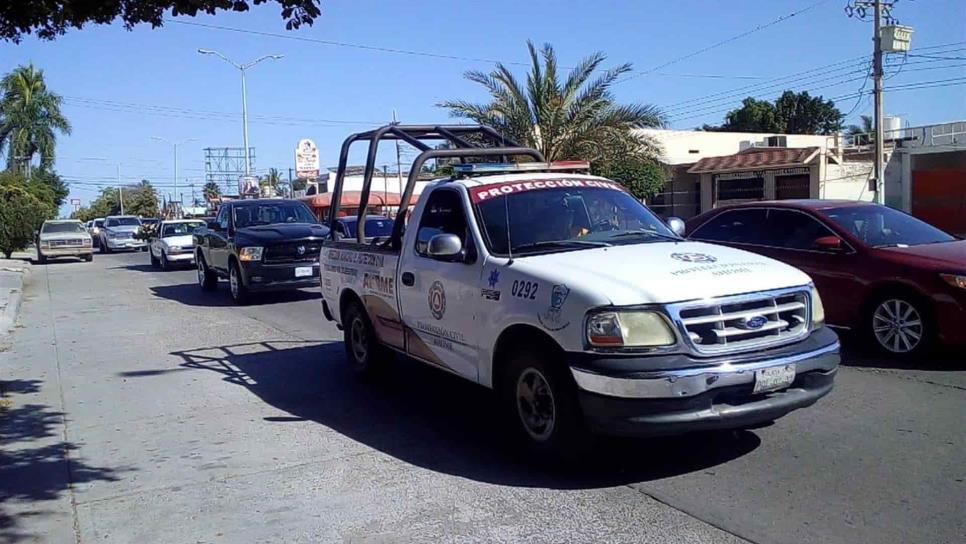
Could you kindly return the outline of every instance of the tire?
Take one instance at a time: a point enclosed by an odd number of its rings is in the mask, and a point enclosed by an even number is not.
[[[38,263],[41,264],[46,264],[48,260],[46,256],[44,255],[38,250]]]
[[[930,350],[933,345],[936,329],[931,318],[931,309],[926,301],[917,296],[899,292],[877,296],[868,306],[864,316],[864,327],[866,340],[881,353],[898,358],[910,358],[922,355]]]
[[[243,275],[237,262],[232,261],[229,266],[229,290],[233,301],[238,305],[244,305],[248,303],[250,296],[248,289],[244,284]]]
[[[532,452],[542,457],[555,457],[570,461],[579,459],[591,449],[593,442],[592,437],[586,426],[577,398],[576,385],[564,366],[554,363],[546,352],[529,348],[521,348],[512,354],[502,375],[498,393],[505,416],[516,431],[516,436]]]
[[[156,258],[153,254],[153,252],[149,252],[151,266],[154,268],[158,268],[160,265],[158,258]]]
[[[160,262],[160,266],[162,270],[170,270],[171,266],[170,262],[167,258],[165,253],[162,249],[161,253]]]
[[[366,312],[359,302],[352,300],[344,312],[342,321],[344,333],[344,344],[347,360],[352,371],[359,376],[364,377],[375,375],[391,360],[393,353],[379,342]]]
[[[216,289],[218,279],[214,272],[207,265],[203,256],[199,253],[196,258],[198,283],[203,291],[212,291]]]
[[[103,253],[108,254],[112,253],[112,251],[108,244],[107,245],[106,241],[102,244],[101,245],[101,249]]]
[[[84,261],[88,262],[92,262],[93,260],[93,253],[89,253],[91,254],[87,254],[83,257]]]

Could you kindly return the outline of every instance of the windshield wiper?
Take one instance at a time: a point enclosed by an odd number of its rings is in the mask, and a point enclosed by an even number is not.
[[[644,230],[640,230],[636,231],[627,231],[614,234],[608,238],[611,239],[625,238],[635,236],[647,236],[677,242],[684,241],[684,239],[675,235],[670,235]]]
[[[608,243],[600,241],[574,240],[557,240],[553,241],[543,241],[526,244],[513,248],[513,252],[523,251],[528,249],[549,248],[566,248],[575,246],[590,247],[607,247],[612,245]]]

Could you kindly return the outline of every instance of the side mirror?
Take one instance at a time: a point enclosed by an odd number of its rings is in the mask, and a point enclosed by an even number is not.
[[[840,252],[844,250],[844,247],[840,238],[832,235],[817,238],[813,243],[813,247],[820,250],[836,252]]]
[[[673,216],[668,218],[667,223],[668,227],[676,234],[679,236],[684,237],[686,229],[685,222],[681,219]]]
[[[450,261],[458,260],[462,253],[462,243],[457,235],[445,233],[435,235],[428,241],[427,252],[432,258],[439,260]]]

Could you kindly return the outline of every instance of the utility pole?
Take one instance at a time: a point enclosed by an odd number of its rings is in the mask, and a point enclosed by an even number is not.
[[[119,195],[120,213],[122,215],[124,215],[123,191],[121,183],[120,170],[120,162],[117,165],[117,182]]]
[[[192,141],[196,141],[196,138],[190,138],[182,140],[178,142],[172,141],[162,137],[156,136],[152,136],[152,139],[166,143],[173,146],[174,160],[174,171],[173,175],[174,189],[175,194],[178,194],[178,146]],[[177,211],[175,218],[179,218]]]
[[[884,149],[883,107],[882,84],[883,77],[881,37],[881,27],[882,5],[881,0],[874,0],[874,35],[873,39],[874,47],[873,64],[874,100],[875,152],[874,169],[876,181],[876,190],[875,199],[877,203],[884,204],[884,163],[883,159]]]

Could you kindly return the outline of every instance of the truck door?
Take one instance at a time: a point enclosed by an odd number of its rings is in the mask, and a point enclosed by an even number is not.
[[[208,236],[210,266],[223,271],[227,271],[227,248],[228,244],[229,228],[231,224],[231,206],[227,205],[222,205],[215,219],[219,226],[218,231],[213,231],[209,229],[209,238]]]
[[[445,368],[477,382],[479,354],[476,315],[480,298],[481,260],[476,249],[476,242],[470,232],[466,203],[462,194],[454,187],[441,187],[433,190],[425,204],[421,216],[408,226],[417,229],[415,236],[407,233],[400,259],[399,299],[401,314],[406,331],[406,350],[414,357]],[[465,255],[457,262],[438,260],[429,256],[426,250],[430,237],[444,233],[455,234],[461,239]]]

